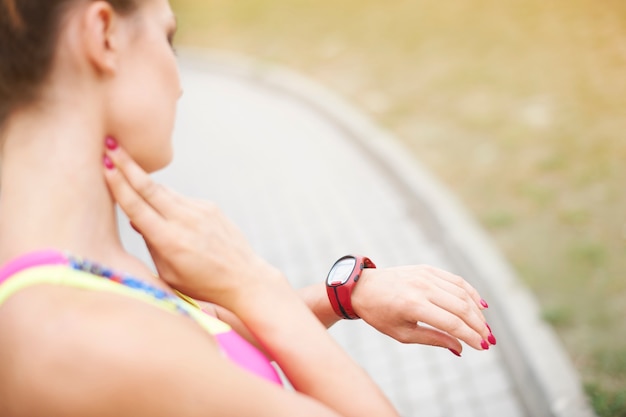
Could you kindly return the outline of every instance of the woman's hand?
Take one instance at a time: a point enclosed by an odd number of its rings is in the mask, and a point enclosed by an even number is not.
[[[265,348],[268,353],[280,366],[297,391],[308,396],[345,417],[372,415],[384,417],[398,417],[393,407],[363,370],[355,364],[327,333],[325,329],[278,271],[267,264],[255,254],[239,230],[212,205],[185,198],[157,184],[113,141],[109,138],[105,158],[105,178],[113,196],[145,239],[161,276],[167,283],[194,298],[215,303],[234,313],[238,319]],[[224,373],[225,380],[235,387],[233,375]],[[359,398],[359,401],[346,401],[345,398]]]
[[[196,299],[214,303],[236,313],[248,297],[254,297],[260,287],[266,289],[284,281],[280,273],[256,255],[240,231],[211,203],[186,198],[155,182],[114,142],[108,139],[105,160],[105,178],[113,196],[146,242],[161,278],[174,288]],[[357,314],[376,329],[403,343],[417,343],[446,347],[457,353],[463,351],[459,339],[477,349],[486,350],[495,341],[481,311],[486,305],[474,288],[460,277],[432,267],[424,266],[408,266],[394,268],[366,269],[352,295],[353,306]],[[324,294],[324,307],[315,310],[327,310],[331,307]]]
[[[352,303],[356,313],[369,324],[381,332],[403,343],[415,343],[445,347],[460,355],[462,348],[459,339],[479,350],[487,350],[490,344],[495,345],[496,340],[486,322],[482,310],[488,306],[475,289],[460,277],[445,271],[430,266],[420,265],[364,270],[361,279],[352,294]]]
[[[161,278],[172,287],[196,299],[213,302],[235,311],[241,297],[252,296],[260,285],[272,285],[283,278],[280,273],[256,255],[239,229],[221,213],[214,204],[186,198],[153,181],[112,138],[106,138],[105,179],[114,198],[129,218],[134,228],[143,236]]]

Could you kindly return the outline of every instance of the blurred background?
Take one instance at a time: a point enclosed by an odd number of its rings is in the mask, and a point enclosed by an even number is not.
[[[457,195],[483,225],[541,303],[544,319],[555,328],[581,375],[596,412],[601,416],[626,416],[626,3],[622,0],[475,0],[467,2],[443,2],[412,0],[170,0],[180,23],[176,44],[234,51],[288,66],[335,90],[390,131]]]

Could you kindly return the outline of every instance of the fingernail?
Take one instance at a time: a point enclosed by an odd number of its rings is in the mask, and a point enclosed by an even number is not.
[[[461,357],[461,354],[457,351],[453,349],[449,348],[448,349],[448,350],[458,357]]]
[[[491,345],[496,345],[496,339],[493,334],[491,334],[488,336],[488,340]]]
[[[113,137],[109,136],[107,136],[105,140],[105,144],[106,148],[110,150],[114,150],[118,147],[118,143],[117,142]]]
[[[482,340],[481,342],[481,346],[484,350],[488,350],[489,349],[489,345],[487,341],[486,340]]]
[[[491,334],[492,331],[488,323],[485,323],[486,326],[490,332]]]
[[[115,166],[112,160],[106,155],[104,155],[103,160],[104,165],[108,170],[112,170]]]
[[[480,303],[484,308],[488,308],[489,306],[487,302],[483,299],[482,300],[481,298]]]

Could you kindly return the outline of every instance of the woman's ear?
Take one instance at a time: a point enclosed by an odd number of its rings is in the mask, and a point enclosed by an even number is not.
[[[86,55],[93,68],[100,74],[105,75],[112,75],[116,73],[118,67],[119,41],[120,20],[119,16],[108,2],[104,1],[95,1],[87,5],[83,13],[83,45],[85,49]]]

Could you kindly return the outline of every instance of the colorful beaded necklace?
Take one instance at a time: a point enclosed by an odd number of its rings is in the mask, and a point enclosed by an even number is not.
[[[65,256],[68,262],[68,266],[75,270],[89,273],[109,280],[150,295],[155,298],[170,305],[174,309],[178,312],[185,315],[189,315],[186,307],[186,302],[176,295],[156,287],[143,281],[131,276],[121,274],[111,269],[94,262],[77,257],[66,253]]]

